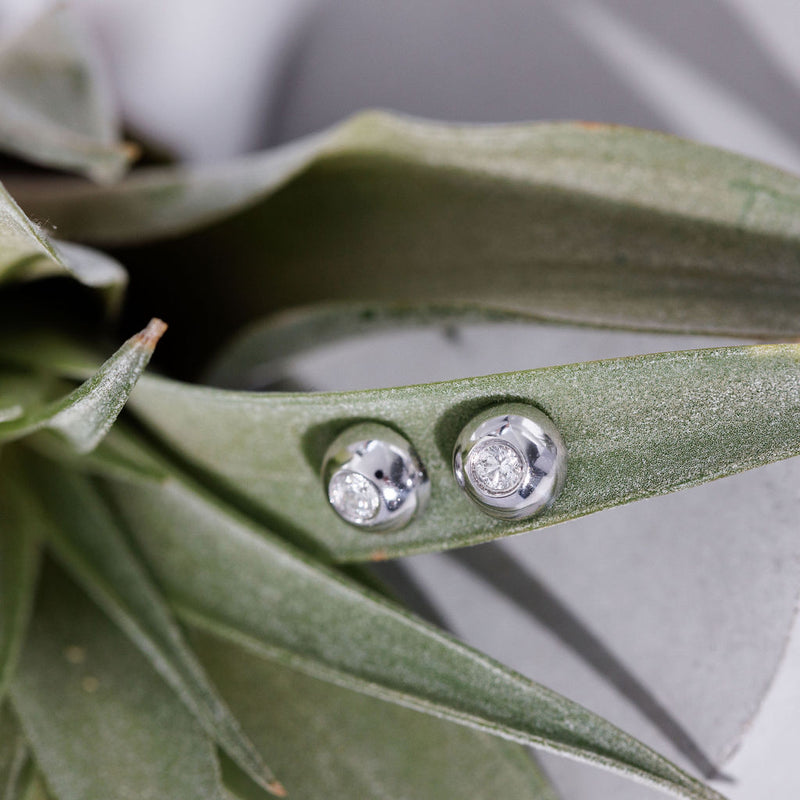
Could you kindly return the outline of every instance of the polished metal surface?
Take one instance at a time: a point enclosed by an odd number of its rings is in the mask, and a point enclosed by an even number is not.
[[[489,515],[503,519],[523,519],[534,515],[554,502],[563,486],[566,474],[567,453],[565,444],[551,419],[533,406],[515,403],[489,408],[471,420],[458,437],[453,456],[453,469],[456,480],[471,500]]]
[[[430,484],[423,466],[409,443],[391,428],[374,423],[363,423],[349,428],[336,438],[325,455],[323,466],[323,477],[331,507],[342,519],[354,526],[376,532],[394,530],[404,527],[424,508],[430,493]]]

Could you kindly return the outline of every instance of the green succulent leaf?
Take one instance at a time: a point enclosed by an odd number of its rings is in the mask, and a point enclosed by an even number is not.
[[[202,383],[233,389],[258,389],[285,378],[294,357],[341,340],[365,337],[381,332],[415,327],[499,323],[520,320],[516,314],[466,305],[461,306],[415,305],[402,306],[364,303],[336,303],[290,309],[247,326],[218,352],[204,370]]]
[[[17,487],[9,473],[8,452],[2,451],[0,455],[0,719],[2,715],[2,704],[13,676],[26,631],[33,602],[39,563],[41,529],[31,511],[27,497],[15,491]]]
[[[57,568],[50,563],[43,572],[42,588],[12,692],[13,704],[48,785],[59,800],[198,800],[223,800],[224,795],[213,745],[176,694],[168,687],[131,643]]]
[[[48,792],[41,774],[34,769],[27,784],[22,794],[20,795],[19,800],[55,800]]]
[[[87,452],[94,448],[106,434],[122,409],[131,391],[147,365],[158,341],[166,329],[166,324],[154,318],[146,328],[125,342],[115,354],[104,363],[92,377],[65,397],[42,407],[35,406],[0,423],[0,442],[19,439],[44,429],[55,431],[67,440],[77,452]]]
[[[212,389],[146,376],[132,397],[132,408],[170,447],[235,502],[263,518],[272,529],[334,560],[345,561],[382,558],[465,545],[554,524],[613,506],[691,486],[800,454],[800,345],[788,344],[687,351],[613,359],[402,388],[334,393],[248,393]],[[565,489],[553,505],[533,519],[518,521],[491,520],[464,497],[451,475],[451,453],[460,430],[479,410],[508,401],[524,401],[540,408],[552,418],[565,441],[569,456]],[[426,512],[402,531],[373,534],[348,526],[330,509],[320,475],[323,454],[332,440],[350,424],[377,420],[399,430],[415,446],[430,477],[433,492]]]
[[[282,788],[255,748],[243,734],[239,725],[208,679],[155,586],[129,545],[123,533],[92,485],[86,478],[54,464],[38,459],[27,463],[25,474],[30,484],[36,487],[39,500],[49,517],[48,541],[59,559],[92,598],[117,624],[148,659],[154,668],[175,691],[211,737],[263,788],[280,795]]]
[[[99,181],[110,181],[120,178],[136,153],[136,149],[119,141],[117,117],[108,85],[92,40],[73,13],[65,6],[57,5],[42,16],[28,29],[0,50],[0,150],[45,166],[77,172]]]
[[[556,800],[555,794],[528,754],[518,745],[332,685],[300,673],[222,639],[197,631],[192,637],[192,643],[236,715],[260,750],[276,762],[292,800],[305,800],[385,797],[394,800],[435,800],[462,797],[484,800],[511,798],[518,800]],[[243,800],[260,800],[265,796],[248,791],[248,785],[222,762],[227,787]]]
[[[42,406],[57,395],[58,389],[63,389],[65,383],[53,377],[38,374],[34,374],[30,371],[11,367],[0,367],[0,424],[17,419],[25,414],[25,409],[34,406]]]
[[[27,217],[4,187],[0,184],[0,285],[9,282],[28,281],[50,277],[71,277],[87,286],[104,291],[108,313],[117,313],[127,284],[127,273],[121,265],[109,256],[83,246],[49,239],[42,230]]]
[[[749,159],[658,133],[611,126],[564,122],[471,127],[429,122],[369,112],[309,138],[224,165],[143,170],[114,187],[93,187],[66,179],[17,182],[13,188],[31,211],[58,224],[65,236],[117,246],[135,245],[124,258],[136,271],[141,302],[158,286],[163,312],[184,334],[172,342],[176,364],[199,363],[204,347],[216,346],[220,335],[274,310],[321,301],[356,301],[423,304],[469,303],[537,318],[646,329],[765,336],[800,335],[800,179]],[[186,303],[185,286],[203,286]],[[204,322],[216,318],[213,332]]]
[[[177,613],[187,622],[243,646],[266,658],[276,659],[326,681],[484,731],[593,763],[690,798],[720,798],[716,793],[596,715],[505,668],[298,551],[165,465],[171,477],[166,481],[146,481],[138,470],[129,482],[111,479],[105,482],[114,504]],[[115,429],[115,438],[126,434]]]
[[[22,730],[8,703],[3,703],[0,707],[0,800],[23,800],[28,787],[33,778],[29,747]]]

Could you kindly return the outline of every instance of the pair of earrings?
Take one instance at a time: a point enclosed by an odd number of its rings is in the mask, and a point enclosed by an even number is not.
[[[524,519],[551,505],[563,486],[566,469],[566,447],[553,422],[538,409],[522,404],[509,404],[488,409],[470,421],[457,438],[453,455],[453,475],[458,485],[485,514],[501,519]],[[424,509],[430,493],[430,483],[424,467],[409,443],[393,430],[375,423],[365,423],[348,429],[332,443],[324,458],[323,473],[330,504],[340,517],[354,526],[374,531],[396,530],[405,526]]]

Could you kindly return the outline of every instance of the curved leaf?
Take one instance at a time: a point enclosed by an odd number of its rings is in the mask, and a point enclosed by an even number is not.
[[[40,555],[39,542],[42,532],[38,520],[38,510],[28,505],[28,498],[16,491],[16,484],[12,479],[7,453],[0,451],[0,708],[15,670],[33,603]]]
[[[800,180],[773,168],[742,157],[661,134],[612,126],[564,123],[469,126],[434,123],[370,112],[309,138],[222,166],[144,170],[115,187],[93,187],[66,180],[14,183],[14,190],[35,215],[55,221],[64,234],[82,240],[132,246],[124,258],[137,272],[136,302],[144,302],[157,285],[163,311],[182,332],[171,343],[179,367],[196,365],[224,333],[274,310],[321,301],[374,301],[411,304],[479,303],[493,309],[555,320],[648,329],[765,336],[800,335],[800,225]],[[185,286],[202,286],[187,304]]]
[[[40,773],[33,770],[29,782],[25,789],[24,793],[20,796],[19,800],[56,800],[48,792],[44,784],[44,781]]]
[[[22,438],[43,429],[49,429],[61,435],[79,452],[89,452],[106,434],[122,409],[131,391],[147,365],[158,341],[166,329],[166,324],[154,318],[146,328],[125,342],[119,350],[101,366],[94,376],[64,398],[40,408],[35,407],[0,424],[0,442]]]
[[[0,800],[23,800],[28,785],[33,780],[32,769],[28,744],[16,718],[7,703],[1,703],[0,708]]]
[[[120,264],[108,256],[83,246],[50,240],[22,211],[4,187],[0,184],[0,284],[6,282],[34,280],[47,277],[69,276],[90,287],[104,290],[109,311],[117,311],[127,284],[127,274]]]
[[[308,394],[231,392],[147,377],[132,395],[132,409],[177,452],[235,502],[262,517],[272,529],[334,559],[343,561],[385,557],[465,545],[541,527],[649,496],[668,493],[800,453],[800,345],[767,345],[690,351],[630,357],[394,389]],[[458,432],[480,409],[507,401],[523,401],[539,407],[553,419],[566,443],[569,458],[565,490],[551,507],[533,519],[518,521],[491,520],[466,499],[451,475],[451,455]],[[432,492],[427,511],[402,531],[371,534],[347,525],[331,510],[319,475],[324,452],[334,437],[349,425],[366,420],[381,421],[401,431],[416,448],[430,476]]]
[[[42,589],[12,693],[14,706],[48,785],[59,800],[160,800],[224,800],[213,746],[189,712],[122,633],[51,564],[43,574]]]
[[[29,482],[36,488],[41,506],[48,516],[47,539],[60,560],[89,595],[117,624],[149,660],[154,668],[175,691],[203,727],[255,781],[268,791],[283,797],[283,789],[253,746],[242,733],[241,728],[208,679],[147,573],[126,541],[124,535],[90,483],[85,479],[51,463],[36,459],[23,470]]]
[[[109,86],[90,38],[72,11],[62,5],[57,5],[46,12],[28,29],[0,50],[0,149],[41,165],[79,172],[99,181],[110,181],[121,177],[136,150],[118,140],[118,124]]]
[[[294,309],[280,313],[246,327],[227,344],[204,370],[203,383],[231,389],[260,389],[284,378],[286,369],[293,358],[307,351],[345,339],[371,335],[381,331],[430,325],[464,325],[472,323],[506,322],[518,319],[518,315],[470,306],[400,306],[350,303],[346,304],[325,304]]]
[[[109,480],[106,485],[117,508],[176,611],[189,622],[329,682],[472,727],[602,766],[686,797],[719,799],[718,795],[640,743],[588,711],[492,661],[353,582],[286,545],[171,469],[169,482],[144,481],[140,471],[131,483]]]
[[[278,759],[280,774],[285,778],[289,796],[295,800],[343,800],[381,797],[396,800],[436,800],[464,797],[480,800],[511,798],[515,800],[556,800],[556,796],[528,754],[520,746],[325,683],[271,661],[227,641],[196,631],[191,642],[246,730],[262,752]],[[228,772],[225,783],[244,800],[264,797],[250,792],[235,773]]]
[[[48,401],[58,396],[57,392],[64,389],[64,382],[52,376],[39,374],[34,371],[10,367],[0,367],[0,424],[17,419],[25,414],[25,409],[34,406],[42,406]]]

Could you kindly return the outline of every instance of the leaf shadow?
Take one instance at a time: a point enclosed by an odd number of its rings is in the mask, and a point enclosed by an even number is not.
[[[523,567],[496,543],[489,543],[481,546],[450,551],[445,554],[490,586],[557,637],[560,641],[622,695],[658,730],[671,742],[706,779],[730,781],[729,777],[719,772],[718,768],[684,726],[652,692],[596,634],[530,570]]]
[[[453,631],[448,621],[401,560],[393,560],[369,565],[370,572],[388,587],[391,592],[401,598],[404,606],[425,620],[445,631],[452,633]]]

